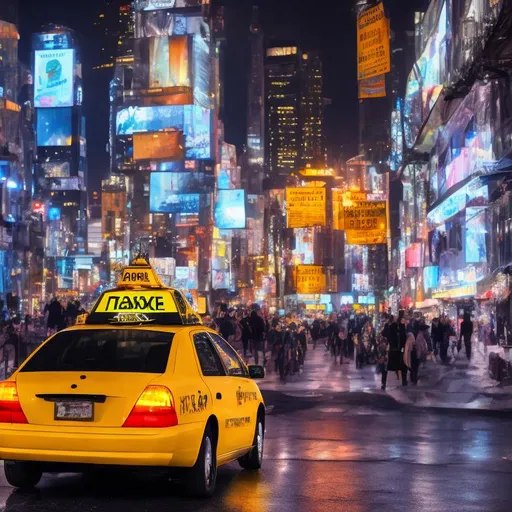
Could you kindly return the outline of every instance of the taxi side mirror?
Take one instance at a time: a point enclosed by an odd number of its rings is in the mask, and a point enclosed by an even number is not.
[[[255,379],[263,379],[265,376],[265,371],[263,366],[255,365],[250,365],[248,368],[250,378]]]

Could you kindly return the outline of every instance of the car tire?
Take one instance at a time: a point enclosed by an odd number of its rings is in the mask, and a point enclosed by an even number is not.
[[[217,473],[216,444],[216,440],[209,425],[208,425],[204,433],[196,463],[189,471],[187,477],[187,489],[189,494],[195,497],[207,498],[212,496],[215,490]]]
[[[4,471],[7,482],[12,486],[24,490],[33,489],[40,481],[42,477],[42,469],[36,464],[31,462],[11,461],[4,461]]]
[[[262,467],[264,451],[264,426],[262,417],[259,414],[257,421],[253,443],[253,447],[249,453],[237,460],[243,469],[250,470],[258,470]]]

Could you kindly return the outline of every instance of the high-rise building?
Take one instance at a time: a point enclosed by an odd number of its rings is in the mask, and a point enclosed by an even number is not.
[[[131,55],[133,55],[133,46],[129,43],[134,34],[134,12],[132,3],[128,0],[106,0],[104,6],[97,15],[94,24],[96,38],[93,67],[95,69],[113,68],[117,57]]]
[[[264,62],[264,40],[263,31],[258,19],[258,8],[253,6],[253,17],[250,27],[249,41],[250,45],[250,70],[248,94],[247,133],[247,139],[246,148],[247,152],[246,177],[246,185],[249,192],[257,194],[261,193],[264,176],[265,144],[265,85]]]
[[[110,88],[111,112],[110,134],[111,174],[125,177],[127,193],[127,210],[129,243],[122,249],[156,258],[175,258],[178,273],[188,291],[205,291],[209,289],[210,251],[211,224],[215,178],[215,161],[218,151],[215,136],[220,128],[217,118],[220,90],[218,79],[218,51],[207,15],[206,7],[201,0],[173,1],[139,0],[134,3],[135,21],[132,58],[122,57],[117,59]],[[220,13],[215,19],[215,26],[221,31]]]
[[[298,169],[301,138],[300,115],[301,85],[301,52],[295,42],[276,41],[267,47],[265,67],[266,81],[265,87],[266,97],[266,133],[267,163],[271,180],[278,180],[288,176]]]
[[[302,55],[302,70],[301,75],[302,81],[301,94],[300,115],[302,131],[300,154],[302,166],[309,165],[313,167],[322,168],[326,166],[326,153],[323,129],[324,99],[323,94],[323,82],[322,63],[319,54],[315,52],[309,52]]]
[[[55,293],[59,290],[72,289],[79,294],[77,275],[73,274],[76,269],[75,258],[87,254],[87,148],[86,125],[82,104],[82,84],[81,51],[75,31],[62,26],[52,25],[45,28],[43,32],[35,34],[32,39],[34,70],[34,104],[36,112],[36,127],[37,163],[35,167],[35,198],[45,203],[46,238],[45,259],[51,277],[46,284],[46,293]]]

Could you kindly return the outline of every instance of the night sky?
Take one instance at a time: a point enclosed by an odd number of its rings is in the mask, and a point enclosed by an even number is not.
[[[225,110],[226,140],[240,147],[245,141],[245,109],[247,93],[248,55],[247,37],[252,4],[261,6],[262,25],[267,36],[278,38],[297,38],[302,51],[320,51],[324,69],[324,95],[333,101],[326,111],[325,126],[328,146],[347,159],[356,154],[358,139],[357,121],[356,40],[355,14],[352,9],[353,0],[317,0],[307,2],[303,0],[223,0],[226,10],[227,54],[225,74]],[[83,2],[64,0],[20,0],[21,59],[29,63],[30,35],[47,23],[61,23],[79,32],[84,38],[84,108],[88,121],[89,189],[97,188],[100,180],[108,175],[108,156],[105,152],[108,129],[108,91],[95,80],[87,69],[90,61],[86,46],[94,18],[101,10],[106,0],[90,0]],[[388,0],[385,4],[393,9],[402,26],[412,28],[414,7],[421,6],[427,0]]]

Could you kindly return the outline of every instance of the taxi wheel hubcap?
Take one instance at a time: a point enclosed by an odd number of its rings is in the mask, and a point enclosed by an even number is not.
[[[214,469],[213,464],[213,457],[212,446],[210,438],[206,436],[205,443],[205,482],[207,487],[211,487],[210,486],[212,482]]]
[[[263,426],[261,422],[258,422],[257,442],[258,458],[260,462],[261,462],[263,455],[263,444],[264,440],[263,435]]]

